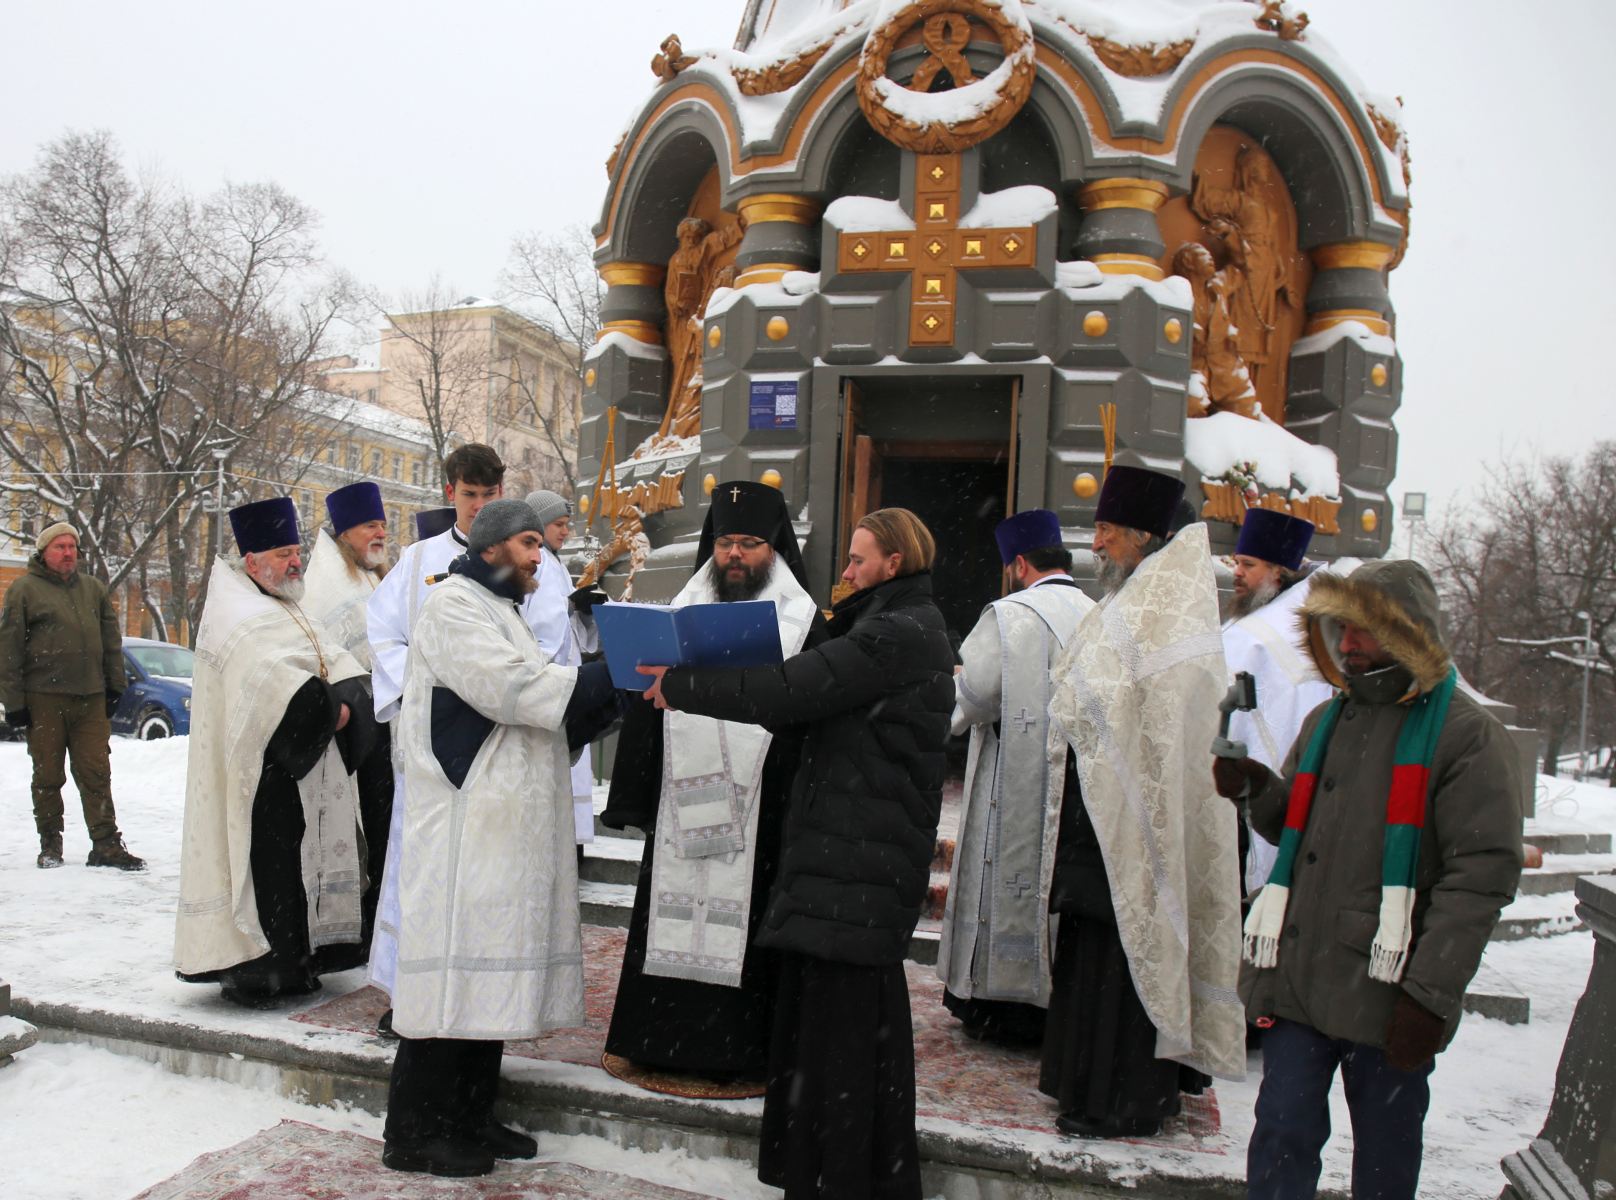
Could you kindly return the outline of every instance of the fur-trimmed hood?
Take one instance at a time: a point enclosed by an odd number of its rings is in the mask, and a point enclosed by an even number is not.
[[[1350,621],[1371,633],[1413,677],[1419,693],[1428,692],[1440,683],[1449,669],[1450,657],[1439,633],[1440,606],[1434,583],[1426,569],[1411,560],[1378,560],[1365,563],[1345,577],[1319,572],[1314,579],[1311,590],[1299,613],[1312,657],[1324,677],[1339,688],[1345,684],[1338,655],[1340,621]]]

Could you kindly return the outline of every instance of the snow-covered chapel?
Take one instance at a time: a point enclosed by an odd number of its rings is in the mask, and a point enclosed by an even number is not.
[[[601,337],[586,364],[580,479],[598,555],[614,595],[631,575],[635,599],[668,599],[689,575],[708,493],[719,481],[746,478],[779,486],[796,516],[816,599],[829,601],[851,528],[864,511],[893,505],[915,509],[938,535],[944,613],[962,630],[1001,588],[990,531],[1010,511],[1052,508],[1074,550],[1087,548],[1100,479],[1110,461],[1182,473],[1220,552],[1229,553],[1248,507],[1282,508],[1316,523],[1315,557],[1378,556],[1388,549],[1401,370],[1386,279],[1405,251],[1408,229],[1407,150],[1397,100],[1371,95],[1293,6],[1273,0],[748,0],[734,48],[687,50],[670,36],[651,65],[656,82],[611,153],[596,258],[607,288]]]

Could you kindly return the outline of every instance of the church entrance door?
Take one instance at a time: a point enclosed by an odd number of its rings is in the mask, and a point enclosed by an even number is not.
[[[844,415],[841,466],[840,572],[852,530],[863,514],[884,507],[910,508],[926,523],[938,545],[933,571],[935,598],[952,631],[963,637],[973,627],[983,607],[1003,594],[1003,575],[992,530],[1014,509],[1019,379],[999,378],[873,378],[844,380]]]

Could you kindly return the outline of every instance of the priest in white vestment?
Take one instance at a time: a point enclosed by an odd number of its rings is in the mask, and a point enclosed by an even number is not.
[[[229,514],[241,558],[216,560],[197,637],[175,958],[180,977],[190,982],[219,982],[226,1000],[259,1009],[320,989],[319,975],[355,967],[364,961],[361,895],[365,880],[357,791],[352,773],[373,747],[375,732],[363,666],[300,607],[303,585],[295,506],[285,497],[240,506]]]
[[[569,534],[574,505],[555,492],[539,489],[525,498],[544,524],[545,555],[539,570],[539,587],[523,604],[523,613],[540,644],[558,665],[579,665],[584,655],[598,650],[598,638],[586,598],[581,609],[574,601],[573,580],[559,554]],[[591,749],[586,746],[572,768],[575,840],[580,845],[594,841],[593,787],[594,783]],[[583,597],[604,596],[604,592],[592,589]]]
[[[1205,524],[1195,523],[1170,533],[1185,487],[1177,477],[1124,464],[1109,469],[1097,503],[1094,551],[1103,598],[1084,618],[1057,665],[1049,735],[1058,751],[1073,750],[1077,777],[1064,796],[1050,904],[1059,921],[1040,1088],[1057,1099],[1061,1131],[1089,1138],[1152,1136],[1180,1107],[1180,1093],[1202,1091],[1209,1075],[1240,1080],[1245,1068],[1244,1014],[1237,992],[1240,940],[1236,814],[1215,792],[1207,750],[1216,734],[1225,679],[1216,590]]]
[[[1229,738],[1246,743],[1248,755],[1278,774],[1280,770],[1308,712],[1331,698],[1335,690],[1317,670],[1299,614],[1319,570],[1349,573],[1359,562],[1349,558],[1344,570],[1304,561],[1315,528],[1310,522],[1270,509],[1249,509],[1242,525],[1234,558],[1234,593],[1224,606],[1224,651],[1229,682],[1241,671],[1254,676],[1257,709],[1232,713]],[[1278,849],[1250,828],[1242,814],[1244,895],[1251,896],[1266,882]]]
[[[569,721],[616,702],[605,663],[559,667],[540,648],[518,607],[534,586],[543,550],[541,525],[525,501],[504,498],[484,505],[468,533],[468,551],[431,590],[412,629],[399,732],[408,800],[399,862],[400,930],[393,1027],[400,1039],[390,1088],[383,1163],[395,1169],[454,1175],[485,1174],[497,1158],[533,1157],[537,1143],[493,1120],[503,1042],[583,1023],[583,973],[571,807]]]
[[[1072,554],[1063,546],[1059,518],[1050,510],[1034,509],[1015,514],[996,527],[995,535],[1012,591],[987,607],[960,649],[952,733],[971,733],[963,799],[936,972],[945,984],[944,1003],[974,1038],[1024,1045],[1042,1042],[1048,1000],[1052,951],[1048,906],[1068,753],[1046,736],[1052,669],[1093,603],[1071,578]]]
[[[634,696],[620,734],[604,826],[641,828],[646,838],[606,1047],[609,1070],[621,1059],[645,1071],[762,1079],[766,1070],[776,994],[778,952],[752,944],[777,874],[791,781],[800,765],[804,734],[657,708],[642,696]],[[806,590],[806,573],[784,495],[777,488],[751,481],[727,481],[714,488],[698,546],[694,574],[672,605],[761,601],[774,603],[783,659],[825,641],[825,619]],[[663,1074],[656,1087],[670,1086]]]
[[[387,518],[378,484],[363,480],[331,492],[324,498],[329,522],[319,529],[304,578],[303,610],[323,625],[327,633],[369,671],[372,661],[367,619],[368,602],[387,572]],[[364,848],[366,884],[361,901],[363,923],[362,940],[367,947],[371,944],[386,855],[394,792],[390,725],[378,722],[376,744],[355,772]]]
[[[418,540],[403,549],[398,562],[376,588],[367,606],[367,632],[371,648],[372,682],[376,720],[393,723],[400,711],[408,648],[414,623],[434,580],[446,578],[450,563],[465,552],[469,527],[482,506],[501,495],[505,467],[492,447],[470,442],[456,449],[444,461],[445,494],[452,506],[417,514]],[[396,749],[394,756],[394,794],[381,893],[366,981],[391,995],[396,970],[398,927],[398,859],[405,810],[404,781]],[[378,1029],[385,1036],[391,1034],[391,1013],[384,1013]]]

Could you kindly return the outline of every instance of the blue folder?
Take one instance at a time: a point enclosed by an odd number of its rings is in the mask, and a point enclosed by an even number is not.
[[[780,664],[782,657],[776,605],[770,600],[688,605],[677,609],[662,605],[613,602],[595,605],[593,615],[615,688],[642,692],[653,680],[635,670],[638,665],[747,667]]]

